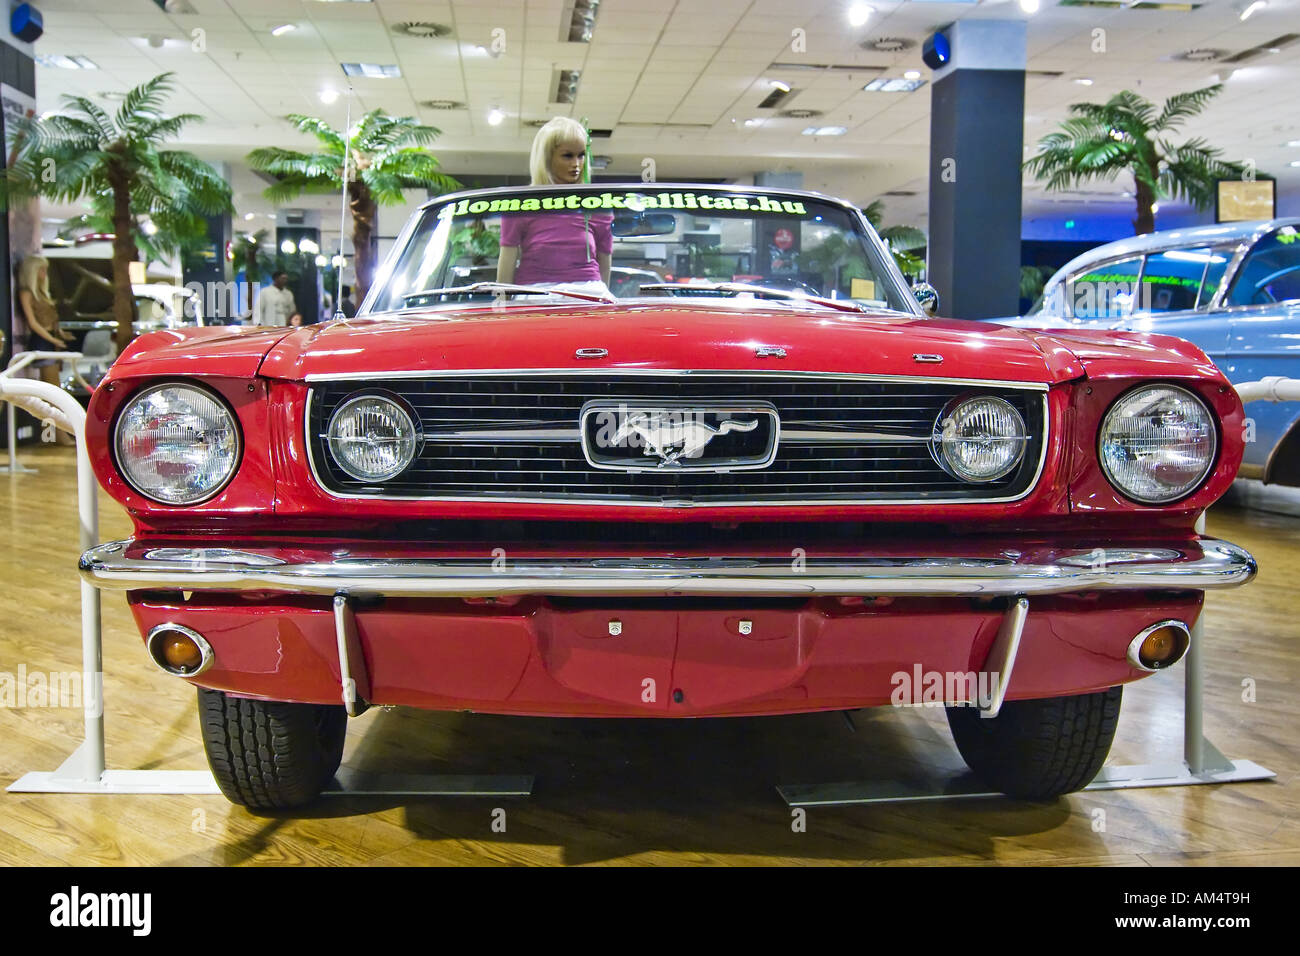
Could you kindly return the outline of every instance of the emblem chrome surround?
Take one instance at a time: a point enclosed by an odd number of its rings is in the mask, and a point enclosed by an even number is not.
[[[597,347],[590,347],[588,348],[580,348],[575,351],[575,358],[582,359],[598,359],[608,357],[608,349]]]
[[[944,359],[941,354],[925,353],[913,353],[913,361],[918,363],[935,364],[942,363]]]
[[[763,358],[761,357],[787,358],[787,352],[785,348],[778,346],[758,346],[755,351],[756,357]]]
[[[766,402],[736,403],[721,401],[647,402],[605,399],[586,402],[580,411],[579,426],[584,456],[591,467],[608,470],[661,473],[668,471],[723,472],[766,468],[774,461],[779,443],[780,419],[776,407]],[[729,452],[712,458],[705,451],[714,440],[727,435],[752,435],[743,449],[731,448]]]

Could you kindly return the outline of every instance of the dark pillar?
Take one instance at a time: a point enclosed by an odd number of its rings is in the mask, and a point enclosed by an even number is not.
[[[941,315],[971,319],[1013,316],[1018,308],[1024,107],[1025,27],[1024,21],[964,20],[945,28],[953,50],[950,62],[936,73],[932,87],[930,165],[928,279],[939,291]]]
[[[206,241],[202,246],[181,256],[183,284],[199,291],[206,322],[228,324],[240,314],[242,303],[234,300],[234,295],[225,293],[231,287],[226,284],[227,266],[226,251],[232,238],[232,218],[229,212],[206,217],[207,226]],[[226,181],[230,181],[230,169],[228,163],[211,164]]]
[[[8,214],[0,214],[0,258],[4,262],[0,272],[0,302],[7,304],[0,318],[0,329],[4,336],[3,352],[0,356],[0,369],[7,364],[13,352],[13,309],[17,307],[14,285],[14,270],[23,256],[40,253],[41,242],[38,200],[18,200],[10,203]],[[17,47],[7,37],[0,41],[0,104],[0,143],[8,143],[7,128],[20,116],[34,112],[36,91],[34,61],[30,53]],[[8,163],[9,156],[7,150],[0,152],[0,162]]]

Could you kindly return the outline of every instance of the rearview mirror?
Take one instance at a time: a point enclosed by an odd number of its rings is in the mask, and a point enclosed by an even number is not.
[[[649,213],[616,214],[612,227],[613,235],[621,237],[632,237],[669,235],[677,231],[677,223],[676,216],[670,213]]]

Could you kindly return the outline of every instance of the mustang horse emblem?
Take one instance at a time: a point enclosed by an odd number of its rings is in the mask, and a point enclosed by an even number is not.
[[[675,465],[680,458],[694,458],[699,456],[714,437],[732,432],[750,432],[758,426],[758,421],[744,422],[730,420],[722,421],[716,427],[703,422],[697,414],[677,412],[637,412],[626,416],[612,437],[613,444],[622,444],[636,434],[644,445],[643,455],[658,455],[661,459],[660,467]]]

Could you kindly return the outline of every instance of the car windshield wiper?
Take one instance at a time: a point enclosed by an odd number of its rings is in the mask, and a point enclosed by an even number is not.
[[[750,293],[756,296],[792,300],[806,301],[843,311],[866,312],[866,308],[853,300],[840,300],[784,289],[779,289],[734,282],[721,282],[719,283],[695,283],[689,284],[663,283],[640,285],[640,291],[650,290],[675,292],[679,291],[686,292],[693,290],[715,291],[735,293]]]
[[[561,288],[542,288],[537,286],[487,281],[482,281],[463,286],[440,288],[411,293],[403,296],[404,305],[409,305],[412,300],[442,295],[488,292],[499,292],[541,295],[554,294],[568,296],[587,301],[614,303],[618,301],[614,296],[568,290]]]

